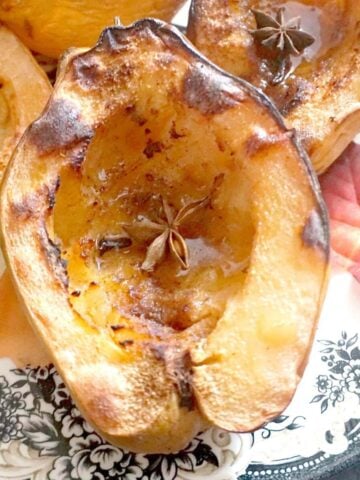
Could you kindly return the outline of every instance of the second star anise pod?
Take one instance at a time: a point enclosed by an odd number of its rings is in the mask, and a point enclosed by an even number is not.
[[[287,21],[285,19],[285,9],[280,7],[274,17],[258,10],[252,10],[257,24],[257,29],[251,31],[252,36],[264,46],[270,49],[277,50],[288,55],[300,55],[303,51],[314,43],[315,39],[309,34],[301,29],[301,22],[300,17],[293,18]]]

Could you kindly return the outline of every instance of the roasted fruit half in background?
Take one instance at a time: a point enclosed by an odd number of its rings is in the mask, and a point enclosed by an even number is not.
[[[19,40],[16,36],[5,27],[0,24],[0,181],[5,168],[19,139],[28,125],[38,117],[44,108],[51,94],[52,88],[45,74],[38,65],[28,50]]]
[[[7,172],[1,195],[2,243],[13,278],[32,324],[47,345],[80,410],[107,440],[135,451],[164,453],[179,450],[200,430],[212,424],[234,431],[250,431],[280,413],[290,402],[305,365],[322,302],[328,267],[328,222],[316,179],[304,152],[297,146],[293,133],[286,130],[276,109],[253,87],[218,70],[199,55],[180,33],[160,21],[143,20],[128,28],[116,27],[106,29],[96,47],[86,52],[72,52],[63,60],[53,96],[43,116],[28,129]]]
[[[360,129],[360,61],[359,50],[360,18],[360,2],[348,0],[300,0],[296,1],[236,0],[193,0],[187,34],[197,48],[218,65],[235,75],[246,79],[262,89],[273,99],[285,118],[287,126],[297,128],[317,172],[322,172],[338,157]]]
[[[125,25],[144,17],[154,17],[169,21],[186,0],[50,0],[0,0],[0,20],[9,26],[22,40],[30,49],[48,56],[56,58],[60,56],[64,50],[73,47],[90,47],[96,42],[103,28],[114,23],[114,17],[118,16]]]
[[[18,367],[46,365],[51,362],[40,340],[35,334],[26,318],[22,308],[18,301],[16,294],[9,272],[5,272],[0,279],[0,304],[1,308],[0,323],[0,354],[2,358],[11,358]]]

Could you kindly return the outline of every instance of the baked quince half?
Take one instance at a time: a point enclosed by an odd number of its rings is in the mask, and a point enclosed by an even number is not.
[[[250,431],[280,413],[291,400],[304,368],[322,302],[328,267],[328,220],[316,179],[305,155],[273,106],[254,87],[214,67],[175,29],[159,21],[146,19],[128,27],[106,28],[97,45],[87,52],[70,52],[60,68],[54,93],[44,115],[28,129],[7,171],[1,194],[2,241],[11,273],[30,320],[46,345],[83,415],[108,441],[135,451],[158,453],[178,451],[199,431],[213,424],[234,431]]]
[[[50,57],[58,58],[66,49],[74,47],[91,47],[97,40],[102,30],[113,23],[114,17],[119,17],[121,23],[126,25],[144,17],[155,17],[164,20],[170,20],[184,3],[184,0],[53,0],[0,0],[0,20],[10,27],[30,49]]]
[[[46,76],[36,62],[29,51],[12,32],[0,24],[0,179],[16,145],[25,130],[40,114],[44,108],[50,96],[52,88]]]
[[[355,1],[329,0],[268,1],[261,0],[193,0],[188,29],[188,36],[200,51],[222,68],[253,83],[271,97],[283,115],[289,128],[296,128],[311,158],[316,170],[319,174],[334,162],[359,131],[360,123],[360,62],[358,50],[358,39],[360,31],[360,3]]]

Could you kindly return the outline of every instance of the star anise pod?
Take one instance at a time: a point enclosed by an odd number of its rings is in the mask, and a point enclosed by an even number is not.
[[[274,17],[257,10],[252,10],[257,24],[257,29],[250,32],[256,40],[266,47],[273,50],[278,50],[287,55],[300,55],[303,51],[314,43],[315,39],[309,34],[301,29],[301,20],[299,16],[286,21],[284,13],[286,9],[280,8]]]
[[[159,216],[154,222],[150,220],[146,217],[142,216],[132,225],[126,227],[127,231],[134,236],[143,239],[155,237],[147,249],[146,257],[140,268],[148,272],[153,271],[158,264],[162,261],[165,255],[167,248],[171,253],[180,265],[182,269],[187,270],[189,267],[189,254],[188,247],[184,238],[179,231],[180,226],[194,213],[201,208],[205,208],[209,203],[215,191],[219,186],[223,179],[223,175],[220,175],[215,178],[210,192],[205,198],[188,203],[175,214],[173,209],[169,204],[166,199],[162,198],[163,219]]]

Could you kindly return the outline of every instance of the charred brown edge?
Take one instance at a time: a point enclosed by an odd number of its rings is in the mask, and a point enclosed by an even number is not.
[[[199,6],[199,2],[195,0],[191,0],[189,11],[188,19],[188,23],[186,31],[186,36],[193,41],[194,38],[196,34],[197,25],[198,11],[200,7]]]
[[[179,395],[179,405],[181,408],[185,408],[190,411],[195,408],[195,397],[192,382],[192,363],[191,356],[189,351],[185,351],[179,356],[175,359],[171,373],[172,376]]]
[[[88,124],[83,122],[81,118],[82,113],[77,104],[73,100],[53,98],[48,104],[42,116],[31,124],[27,132],[30,143],[34,145],[37,149],[39,156],[44,156],[50,154],[55,151],[74,149],[79,145],[83,145],[83,142],[89,142],[93,136],[93,129]]]
[[[39,190],[24,197],[21,202],[14,202],[10,203],[10,208],[14,216],[23,221],[27,221],[36,217],[40,217],[46,210],[51,211],[55,204],[55,199],[56,193],[60,185],[60,177],[59,176],[51,186],[43,185]]]
[[[73,79],[81,84],[82,88],[89,88],[99,80],[101,76],[99,64],[95,63],[93,58],[87,59],[82,58],[84,57],[75,57],[73,64],[74,68],[72,74]]]
[[[124,348],[132,346],[135,343],[134,340],[130,339],[125,339],[127,340],[119,341],[119,345]]]
[[[223,75],[213,71],[210,67],[205,65],[201,62],[195,62],[189,68],[184,78],[182,92],[183,101],[191,108],[198,110],[204,115],[209,116],[222,113],[229,109],[237,107],[245,98],[244,91],[237,89],[237,93],[226,88],[230,85],[234,87],[233,82],[228,79],[225,81]]]
[[[92,138],[88,137],[79,142],[78,144],[73,146],[72,149],[71,153],[69,157],[69,163],[71,167],[76,174],[80,175],[81,171],[81,168],[85,158],[87,150],[90,144]]]
[[[322,195],[321,188],[319,183],[318,178],[314,170],[310,160],[307,154],[303,148],[299,139],[295,131],[292,139],[295,146],[302,160],[308,175],[317,204],[317,208],[316,210],[320,218],[323,232],[323,236],[322,249],[324,253],[326,261],[329,261],[330,255],[330,230],[329,217],[327,207],[324,199]]]
[[[39,197],[36,193],[26,197],[20,202],[10,202],[9,206],[12,213],[16,218],[17,220],[26,221],[36,216],[39,210],[39,204],[40,206]]]
[[[48,205],[49,211],[52,211],[55,206],[56,200],[56,194],[58,191],[59,190],[61,181],[60,176],[57,176],[57,177],[52,187],[48,188],[48,195],[47,193],[48,199]]]
[[[45,220],[41,220],[41,225],[39,229],[39,233],[40,245],[43,252],[47,261],[48,265],[63,288],[64,287],[67,291],[69,284],[69,279],[67,269],[67,262],[62,258],[60,249],[56,243],[51,239],[49,235],[46,227]]]
[[[161,153],[164,149],[165,148],[163,143],[158,141],[153,141],[150,137],[147,142],[147,144],[143,152],[145,156],[149,159],[152,159],[157,153]]]
[[[325,233],[324,225],[323,216],[320,210],[316,208],[311,211],[311,212],[303,228],[302,233],[302,238],[303,242],[307,247],[317,249],[323,253],[327,259],[329,255],[328,243]]]
[[[112,325],[110,326],[111,330],[115,332],[125,329],[125,325],[119,324],[115,324],[117,325]]]
[[[179,351],[175,344],[153,343],[147,343],[150,350],[154,355],[156,359],[164,363],[167,373],[178,393],[179,399],[179,406],[190,411],[194,410],[196,404],[195,395],[192,382],[192,364],[190,352],[186,350],[181,350]]]

